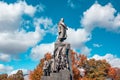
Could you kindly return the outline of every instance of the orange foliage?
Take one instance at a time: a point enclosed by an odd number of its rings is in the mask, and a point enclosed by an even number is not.
[[[80,53],[78,57],[77,54],[77,53],[72,50],[71,51],[71,56],[72,66],[73,76],[74,80],[106,80],[108,77],[115,80],[120,80],[120,73],[116,73],[118,72],[117,70],[119,69],[115,70],[117,69],[111,67],[110,64],[107,63],[105,59],[101,60],[89,59],[88,61],[87,58],[85,55],[81,54]],[[81,77],[80,74],[80,72],[78,68],[80,67],[83,67],[85,70],[85,76]]]
[[[116,74],[116,72],[115,68],[110,67],[109,70],[108,75],[110,76],[108,77],[115,78]]]
[[[73,71],[74,77],[73,75],[74,80],[79,80],[79,77],[80,73],[77,67],[73,66]]]
[[[42,75],[43,75],[43,68],[45,59],[48,60],[50,60],[52,57],[53,56],[49,53],[47,53],[45,54],[43,59],[41,59],[39,64],[36,68],[36,69],[33,70],[35,71],[31,71],[30,74],[29,79],[32,80],[40,80]]]
[[[116,75],[115,80],[120,80],[120,68],[115,68],[116,72]]]
[[[43,75],[43,73],[42,66],[37,66],[36,70],[35,68],[33,72],[32,70],[30,73],[29,79],[32,80],[40,80],[42,75]]]
[[[80,73],[78,69],[76,64],[79,62],[75,59],[76,52],[75,54],[75,52],[71,50],[71,53],[72,65],[73,76],[74,80],[80,80],[79,77]]]
[[[33,70],[35,71],[31,71],[29,77],[30,80],[41,80],[41,76],[43,75],[43,70],[44,62],[44,58],[40,60],[40,64],[36,67],[37,68]],[[48,57],[48,55],[46,56]],[[45,53],[45,55],[46,55],[46,54]],[[47,59],[48,59],[49,58],[47,58]]]
[[[71,51],[71,60],[72,58],[71,62],[72,60],[72,64],[73,66],[76,62],[75,57],[74,57],[76,53],[72,50]]]
[[[53,57],[52,56],[50,53],[46,53],[45,55],[45,59],[48,60],[49,60]]]
[[[85,63],[87,61],[87,57],[85,55],[81,54],[79,56],[80,61],[79,59],[78,64],[78,65],[82,67]]]

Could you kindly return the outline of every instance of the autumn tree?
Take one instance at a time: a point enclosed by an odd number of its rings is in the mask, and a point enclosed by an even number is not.
[[[105,80],[109,70],[110,65],[105,61],[98,60],[92,59],[91,59],[87,61],[87,63],[85,67],[86,71],[86,77],[91,79],[100,80]]]
[[[103,59],[103,60],[88,59],[87,58],[85,55],[81,54],[78,55],[77,53],[72,50],[71,51],[72,66],[73,74],[73,78],[76,80],[105,80],[109,77],[112,79],[117,80],[119,79],[119,75],[116,74],[116,70],[110,66],[110,64],[106,62],[107,61]],[[78,69],[82,67],[85,71],[85,74],[82,78],[80,75],[81,71]]]
[[[80,73],[77,67],[78,62],[78,58],[77,53],[72,50],[71,51],[71,55],[72,67],[73,76],[74,80],[79,80],[80,76],[79,78]]]
[[[22,70],[18,70],[16,74],[13,74],[8,77],[7,80],[24,80],[24,78]]]
[[[43,68],[42,70],[44,63],[44,59],[41,59],[39,64],[36,68],[36,69],[33,70],[35,71],[31,71],[30,74],[29,79],[32,80],[40,80],[42,75],[43,75]]]
[[[116,75],[116,71],[115,68],[110,67],[109,69],[108,76],[113,79],[115,79]]]
[[[8,75],[6,74],[1,74],[0,76],[0,80],[7,80]]]
[[[116,72],[116,75],[114,80],[120,80],[120,68],[114,68]]]
[[[79,80],[80,76],[79,78],[80,73],[77,67],[75,66],[73,66],[72,69],[73,69],[73,73],[74,75],[73,76],[74,80]]]
[[[43,75],[43,68],[45,59],[48,60],[49,60],[53,57],[52,56],[50,53],[46,53],[43,59],[41,59],[39,64],[38,65],[34,70],[35,71],[31,71],[30,74],[29,79],[32,80],[41,80],[41,76]]]

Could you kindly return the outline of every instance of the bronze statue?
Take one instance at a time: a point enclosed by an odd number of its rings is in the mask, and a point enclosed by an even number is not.
[[[64,19],[62,17],[58,24],[58,41],[63,42],[67,37],[66,30],[68,30],[68,29],[65,24],[64,21]]]

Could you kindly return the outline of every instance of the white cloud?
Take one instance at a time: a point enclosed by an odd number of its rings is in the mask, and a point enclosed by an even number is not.
[[[31,54],[32,55],[30,55],[33,60],[39,60],[39,59],[44,57],[44,53],[45,55],[48,51],[49,52],[52,54],[54,50],[54,43],[48,43],[46,44],[42,44],[38,45],[33,48],[32,47]]]
[[[95,58],[96,60],[100,60],[104,59],[109,63],[110,63],[112,67],[116,67],[120,68],[120,58],[117,58],[117,57],[113,55],[108,53],[109,54],[107,54],[103,56],[95,55],[91,58]]]
[[[13,67],[9,66],[6,66],[2,64],[0,64],[0,73],[7,73],[13,70]]]
[[[34,23],[37,27],[38,26],[43,25],[43,29],[45,29],[49,28],[49,26],[53,25],[52,20],[53,19],[48,18],[44,18],[43,17],[34,19],[35,20]]]
[[[0,61],[2,61],[7,62],[11,60],[11,59],[10,55],[2,53],[0,53]]]
[[[89,49],[89,48],[85,46],[85,43],[90,40],[91,40],[91,34],[87,32],[84,28],[82,29],[78,28],[77,30],[71,29],[73,28],[68,28],[67,35],[68,36],[66,42],[69,42],[71,44],[72,48],[78,50],[76,49],[80,49],[82,51],[80,52],[86,55],[90,53],[91,49]]]
[[[26,14],[30,14],[28,15],[33,16],[36,11],[36,7],[34,7],[31,5],[28,6],[25,2],[23,3],[24,7],[24,13]]]
[[[101,5],[97,3],[96,3],[92,5],[88,10],[84,12],[83,17],[81,21],[82,26],[86,28],[85,29],[88,31],[91,31],[92,30],[96,27],[104,28],[111,31],[118,31],[119,33],[120,29],[120,14],[116,14],[118,15],[116,16],[115,17],[116,11],[110,3],[104,6]]]
[[[34,46],[39,40],[41,40],[44,35],[44,31],[42,30],[38,27],[36,27],[35,30],[35,32],[27,32],[23,30],[19,32],[15,31],[17,32],[9,33],[1,33],[0,36],[1,36],[0,39],[0,45],[1,43],[0,47],[0,51],[3,53],[8,53],[12,54],[16,53],[20,53],[25,51],[30,47]]]
[[[102,46],[101,44],[95,44],[97,43],[93,44],[93,47],[97,47],[98,48]]]
[[[77,49],[78,47],[78,49],[82,46],[83,46],[85,42],[89,41],[91,38],[91,34],[85,31],[87,30],[83,29],[79,29],[75,30],[71,28],[68,28],[67,35],[68,36],[66,41],[70,43],[72,47]]]
[[[23,13],[24,14],[26,14],[30,16],[33,16],[36,11],[36,7],[34,7],[30,5],[26,4],[26,2],[22,2],[22,1],[15,3],[8,4],[8,3],[0,1],[0,32],[9,32],[17,30],[19,28]]]

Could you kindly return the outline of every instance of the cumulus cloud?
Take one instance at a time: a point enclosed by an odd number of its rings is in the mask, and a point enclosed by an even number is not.
[[[81,51],[81,53],[86,54],[86,55],[90,53],[91,49],[90,49],[86,46],[85,45],[86,42],[90,40],[91,40],[91,34],[88,32],[83,28],[82,30],[82,28],[78,28],[77,30],[70,28],[68,28],[67,35],[68,36],[66,42],[69,42],[71,45],[73,49],[80,49]]]
[[[9,66],[6,66],[2,64],[0,64],[0,73],[7,73],[13,70],[13,67]]]
[[[120,62],[120,58],[118,58],[115,56],[109,53],[105,54],[107,55],[101,56],[97,55],[97,54],[92,57],[93,58],[97,59],[95,60],[100,60],[104,59],[109,63],[110,63],[112,67],[116,67],[120,68],[120,64],[119,66]]]
[[[0,28],[0,32],[8,32],[17,30],[19,28],[21,19],[22,19],[22,15],[25,14],[30,15],[28,16],[33,16],[36,11],[36,7],[34,7],[30,5],[26,4],[26,2],[20,2],[8,4],[8,3],[0,1],[0,25],[1,23]]]
[[[44,35],[43,36],[44,33],[45,32],[38,27],[36,27],[35,30],[35,32],[27,32],[23,30],[19,32],[7,33],[1,33],[0,36],[1,36],[0,39],[0,45],[1,43],[0,47],[0,51],[4,53],[11,53],[9,54],[19,53],[23,52],[28,49],[28,47],[34,46],[39,40],[41,40]]]
[[[11,59],[10,55],[6,54],[0,53],[0,61],[2,61],[7,62],[11,60]]]
[[[48,51],[49,52],[52,54],[54,50],[54,43],[48,43],[46,44],[42,44],[38,45],[33,48],[32,47],[31,54],[32,55],[30,55],[33,60],[39,60],[39,59],[44,57],[44,53],[45,55]]]
[[[83,44],[91,39],[91,34],[85,31],[87,30],[83,29],[77,29],[77,30],[70,28],[68,28],[67,35],[67,40],[66,41],[70,43],[71,43],[72,47],[75,48],[81,48],[79,47],[83,46]]]
[[[53,25],[52,20],[51,18],[46,18],[48,17],[44,18],[43,17],[34,19],[35,20],[34,23],[37,27],[38,26],[43,25],[43,29],[45,29],[49,28],[49,26]]]
[[[91,6],[88,10],[83,13],[83,16],[81,22],[82,26],[88,31],[90,31],[94,29],[95,27],[104,28],[110,31],[112,31],[119,32],[120,30],[120,16],[119,12],[118,14],[116,12],[117,12],[110,3],[104,6],[101,5],[96,2],[96,3]],[[115,14],[116,14],[117,14],[116,16]]]

